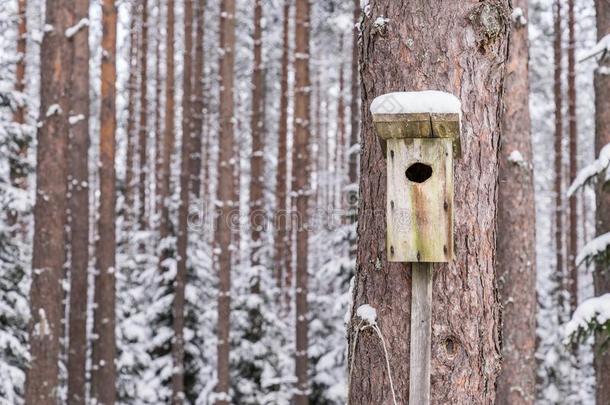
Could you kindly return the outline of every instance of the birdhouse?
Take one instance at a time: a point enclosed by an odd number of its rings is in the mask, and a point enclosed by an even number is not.
[[[387,232],[387,256],[389,262],[448,262],[454,258],[453,224],[454,212],[454,159],[461,156],[460,136],[460,102],[454,95],[437,91],[416,92],[391,93],[376,98],[371,105],[374,127],[382,145],[387,163],[387,203],[386,210]]]

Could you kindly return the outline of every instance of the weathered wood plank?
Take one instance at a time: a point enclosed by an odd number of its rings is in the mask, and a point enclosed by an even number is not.
[[[430,401],[431,344],[432,291],[433,265],[426,263],[412,263],[412,288],[411,321],[410,362],[409,404],[416,405],[428,405]]]

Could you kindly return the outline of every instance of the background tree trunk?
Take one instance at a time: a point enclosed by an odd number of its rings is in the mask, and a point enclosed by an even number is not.
[[[115,364],[116,354],[115,319],[116,297],[115,275],[116,233],[115,217],[116,195],[115,183],[116,179],[115,166],[116,94],[116,42],[117,12],[114,0],[104,0],[102,4],[102,22],[103,26],[102,47],[105,56],[102,60],[101,71],[101,112],[99,177],[100,181],[100,199],[98,229],[99,237],[96,251],[97,257],[94,298],[96,306],[94,312],[94,335],[92,355],[91,392],[91,400],[103,405],[114,404],[116,400],[116,368]]]
[[[70,114],[73,120],[70,129],[71,135],[69,148],[70,170],[69,186],[70,194],[69,208],[70,216],[70,249],[71,253],[70,272],[69,323],[68,373],[68,402],[72,405],[85,404],[86,394],[86,374],[87,344],[86,327],[87,320],[89,241],[89,186],[88,155],[90,142],[89,136],[89,29],[85,25],[72,37],[74,46]],[[89,9],[89,0],[74,0],[74,22],[76,23],[88,17]]]
[[[194,98],[192,120],[193,118],[193,139],[191,165],[191,192],[197,201],[201,195],[202,158],[203,129],[204,111],[204,62],[205,9],[206,1],[198,1],[195,5],[196,20],[195,47],[195,55],[193,92]]]
[[[351,130],[350,139],[350,148],[357,144],[360,130],[359,119],[359,83],[358,60],[358,48],[359,28],[353,28],[352,43],[351,79],[351,92],[350,115]],[[348,175],[350,184],[356,184],[358,180],[358,158],[359,154],[353,151],[349,155],[349,166]],[[358,24],[360,19],[360,0],[354,0],[354,6],[353,14],[354,24]]]
[[[610,76],[597,70],[594,77],[595,99],[595,132],[596,130],[595,141],[596,156],[598,156],[601,149],[610,142],[610,97]],[[595,366],[596,376],[596,395],[598,404],[602,404],[610,398],[610,350],[601,351],[600,345],[609,337],[606,335],[596,336]],[[610,232],[610,193],[608,188],[598,187],[596,195],[596,230],[598,236]],[[598,41],[610,32],[610,4],[605,0],[597,0],[596,4]],[[610,292],[610,264],[598,264],[594,275],[595,295],[599,296]],[[600,67],[610,68],[610,56],[606,53],[604,59],[598,63]]]
[[[536,283],[535,224],[532,220],[535,216],[532,150],[530,127],[528,63],[528,32],[526,24],[515,18],[510,43],[504,94],[505,107],[502,122],[502,135],[499,171],[497,266],[497,278],[503,310],[502,315],[502,370],[497,383],[497,405],[533,404],[535,399],[536,363],[535,359],[536,339]],[[513,0],[513,7],[521,9],[527,21],[528,0]]]
[[[253,37],[254,49],[254,54],[252,84],[252,113],[251,120],[252,142],[252,151],[250,159],[251,172],[250,193],[250,207],[251,247],[251,266],[257,266],[261,263],[258,252],[261,246],[261,231],[264,224],[264,196],[263,192],[264,172],[264,108],[264,69],[262,57],[262,0],[254,0],[254,33]]]
[[[226,405],[230,404],[229,395],[230,384],[229,367],[229,360],[230,342],[229,338],[230,322],[230,295],[231,279],[232,251],[231,246],[232,232],[230,219],[237,203],[234,199],[234,164],[232,160],[234,153],[234,87],[235,13],[236,9],[235,0],[222,0],[219,33],[219,47],[225,51],[220,54],[219,64],[220,68],[219,81],[220,92],[219,96],[220,104],[218,176],[217,199],[221,207],[217,213],[215,238],[218,248],[217,254],[214,254],[214,262],[218,263],[219,277],[218,310],[218,330],[217,367],[218,383],[216,389],[217,396],[216,405]]]
[[[174,286],[174,298],[172,311],[173,319],[172,357],[174,370],[172,378],[172,404],[177,405],[184,403],[184,333],[185,311],[185,290],[187,275],[188,225],[188,218],[190,198],[191,175],[192,133],[192,104],[191,100],[192,92],[192,64],[193,32],[192,28],[193,18],[193,0],[184,0],[184,63],[182,107],[182,135],[181,158],[180,187],[180,204],[178,214],[177,254],[177,271]]]
[[[163,86],[161,74],[161,66],[162,58],[161,54],[162,42],[162,34],[160,29],[155,32],[156,41],[155,70],[155,129],[154,127],[155,143],[154,174],[155,184],[155,191],[154,208],[155,218],[158,222],[160,215],[162,202],[160,193],[162,188],[162,182],[163,148],[162,113],[163,102],[162,97],[162,88]],[[162,17],[162,0],[157,0],[157,27],[162,27],[163,20]]]
[[[508,1],[474,1],[448,2],[419,0],[407,2],[380,0],[370,4],[370,12],[364,21],[360,46],[360,57],[363,129],[362,138],[358,253],[353,292],[353,309],[349,338],[351,349],[359,322],[354,312],[361,304],[368,304],[377,309],[379,326],[386,342],[398,403],[406,404],[409,396],[409,377],[411,277],[409,264],[386,262],[386,165],[368,107],[375,97],[391,91],[434,89],[449,91],[461,99],[463,157],[455,163],[455,243],[456,259],[451,263],[434,265],[433,303],[431,404],[488,404],[494,402],[496,378],[500,369],[499,306],[495,283],[496,209],[499,146],[502,110],[501,100],[508,41]],[[378,336],[372,330],[360,331],[356,349],[351,352],[347,364],[353,364],[349,397],[353,404],[370,403],[384,405],[393,404],[382,345]],[[375,19],[382,14],[388,19],[384,25],[376,24]]]
[[[128,94],[127,121],[126,135],[127,139],[126,162],[125,185],[125,212],[129,222],[134,211],[134,172],[135,140],[136,136],[135,131],[136,106],[137,88],[138,52],[138,37],[137,22],[138,8],[136,2],[138,0],[132,0],[130,18],[130,39],[129,62]]]
[[[287,255],[286,248],[288,241],[286,209],[287,209],[287,157],[288,107],[288,80],[289,58],[289,30],[290,8],[290,0],[285,0],[283,11],[283,47],[281,65],[280,92],[280,114],[278,140],[278,149],[275,197],[276,195],[276,213],[275,218],[276,233],[274,243],[274,257],[276,273],[276,285],[281,286],[283,278],[288,271],[289,262]]]
[[[32,269],[32,280],[30,290],[30,306],[31,316],[29,330],[29,340],[31,360],[27,370],[25,400],[27,404],[54,405],[59,401],[58,366],[63,313],[61,281],[64,273],[65,251],[64,247],[67,207],[68,141],[72,60],[73,46],[63,33],[72,25],[73,0],[47,0],[45,24],[51,27],[57,35],[45,34],[41,47],[41,81],[40,126],[38,130],[36,203],[34,209],[34,231]]]
[[[293,400],[296,405],[308,405],[308,394],[309,390],[308,373],[308,303],[307,299],[308,287],[308,243],[309,161],[309,151],[311,135],[310,124],[310,70],[309,66],[310,52],[310,0],[296,0],[295,27],[295,85],[294,126],[295,130],[294,143],[293,147],[296,152],[293,164],[293,193],[295,194],[296,218],[293,222],[296,228],[296,288],[295,292],[296,302],[296,348],[295,355],[296,359],[295,372],[297,382]]]
[[[140,230],[144,230],[147,228],[146,201],[147,181],[146,183],[147,171],[147,146],[148,128],[147,124],[148,110],[147,91],[148,81],[147,77],[148,43],[148,0],[141,0],[141,36],[140,59],[140,108],[139,131],[139,182],[138,186],[139,196],[139,204],[138,219]]]

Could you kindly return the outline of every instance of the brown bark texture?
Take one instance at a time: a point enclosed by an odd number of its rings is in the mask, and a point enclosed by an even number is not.
[[[191,173],[190,169],[192,148],[192,103],[191,99],[193,83],[191,74],[183,74],[182,121],[181,167],[180,178],[180,204],[178,214],[177,252],[177,271],[174,285],[174,298],[172,310],[173,320],[172,356],[174,369],[172,377],[172,404],[177,405],[184,403],[184,353],[185,292],[187,273],[188,225],[188,218],[190,198]],[[192,64],[193,32],[192,28],[193,18],[193,0],[184,0],[184,44],[185,48],[183,62],[184,72],[192,72]]]
[[[350,148],[358,143],[360,127],[359,116],[360,118],[359,103],[359,80],[358,57],[358,47],[359,29],[354,27],[352,37],[352,50],[351,73],[351,84],[350,119],[351,130],[350,135]],[[358,153],[352,151],[349,155],[348,160],[349,158],[348,176],[350,184],[356,184],[358,180]],[[359,23],[360,17],[360,0],[354,0],[353,20],[355,25]]]
[[[116,126],[116,46],[117,12],[115,0],[104,0],[102,4],[102,47],[104,54],[101,67],[101,113],[99,174],[100,184],[100,198],[98,228],[99,235],[96,251],[96,271],[94,295],[95,306],[93,331],[96,338],[92,342],[91,399],[99,404],[110,405],[116,402],[116,377],[117,373],[115,364],[116,352],[115,320],[116,290],[115,282],[116,226],[115,220],[116,192],[115,152],[116,148],[115,136]]]
[[[203,134],[204,107],[204,46],[205,24],[205,9],[206,1],[197,1],[195,5],[195,17],[196,21],[195,42],[193,97],[193,111],[192,115],[193,125],[192,124],[193,132],[192,137],[193,143],[192,148],[190,168],[191,172],[191,191],[195,199],[199,199],[201,195],[202,157]]]
[[[577,155],[578,151],[577,147],[578,137],[577,119],[576,98],[576,71],[575,48],[575,27],[574,0],[568,0],[568,28],[569,32],[568,55],[568,117],[569,139],[569,177],[570,183],[574,181],[578,172],[577,163]],[[576,195],[569,200],[569,220],[568,243],[568,267],[569,271],[568,282],[568,290],[570,294],[570,313],[574,312],[578,304],[578,269],[575,263],[575,259],[578,253],[578,214],[577,210],[578,204],[578,199]]]
[[[512,29],[504,90],[504,108],[499,168],[498,223],[497,250],[497,276],[502,308],[502,370],[498,379],[496,404],[501,405],[533,404],[535,399],[536,364],[535,358],[536,340],[536,284],[535,229],[534,225],[535,211],[532,158],[531,125],[529,109],[528,50],[528,33],[526,25],[517,20],[512,22]],[[528,0],[514,0],[512,5],[522,9],[527,20]],[[523,161],[510,156],[519,151]]]
[[[134,1],[132,2],[130,20],[130,39],[129,62],[129,76],[127,85],[128,97],[126,138],[127,137],[126,163],[125,184],[125,209],[126,215],[129,219],[133,213],[134,191],[134,171],[135,141],[136,135],[134,131],[136,127],[136,113],[137,81],[138,57],[138,38],[137,21],[138,9]]]
[[[219,276],[217,368],[218,382],[215,390],[218,395],[216,405],[228,405],[230,385],[229,360],[230,342],[229,338],[230,322],[230,295],[232,256],[231,243],[232,235],[231,216],[236,204],[234,200],[234,164],[231,160],[234,156],[234,127],[233,120],[235,107],[234,103],[235,19],[236,4],[234,0],[222,0],[219,33],[219,47],[224,50],[219,59],[220,74],[219,115],[219,138],[218,179],[217,198],[219,206],[216,215],[215,241],[219,252],[214,255],[214,261],[218,266]]]
[[[89,30],[85,25],[72,38],[74,50],[73,56],[72,85],[70,105],[70,116],[75,118],[70,128],[69,156],[70,162],[69,186],[70,194],[69,208],[70,218],[70,249],[71,253],[70,270],[69,321],[68,374],[68,402],[72,405],[85,404],[86,394],[86,378],[87,338],[86,334],[89,246],[89,197],[88,154],[90,142],[89,132]],[[89,0],[74,0],[74,22],[77,23],[88,16],[89,8]]]
[[[161,204],[160,237],[162,239],[168,237],[172,232],[172,226],[170,218],[170,182],[171,160],[175,139],[175,135],[174,131],[175,127],[175,100],[174,95],[175,91],[174,62],[174,0],[167,0],[166,29],[166,59],[165,114],[165,120],[163,141],[162,174],[161,189],[160,196]],[[160,262],[164,261],[162,256]]]
[[[274,217],[275,223],[274,255],[276,284],[281,287],[283,277],[287,276],[289,272],[289,261],[286,249],[288,240],[286,210],[287,206],[287,156],[288,106],[288,80],[289,58],[289,34],[290,0],[285,0],[283,12],[283,48],[281,64],[280,93],[280,115],[278,135],[278,147],[276,181],[275,195],[276,197],[276,213]]]
[[[398,403],[405,404],[409,399],[411,266],[405,263],[387,262],[386,243],[386,164],[380,143],[373,127],[369,107],[374,97],[393,91],[437,89],[455,94],[462,102],[462,158],[455,162],[455,259],[452,263],[434,265],[432,324],[431,404],[490,404],[495,400],[495,382],[500,369],[500,314],[495,282],[496,236],[496,206],[502,107],[502,93],[508,50],[509,1],[468,1],[459,2],[423,1],[397,2],[390,0],[380,0],[370,3],[370,14],[364,18],[360,46],[360,64],[363,119],[357,261],[353,292],[353,311],[349,334],[351,386],[348,395],[351,404],[372,404],[387,405],[393,403],[382,340],[370,329],[360,331],[355,349],[354,341],[360,322],[355,313],[359,306],[367,303],[377,310],[377,322],[384,338]],[[381,14],[388,19],[383,26],[374,22]]]
[[[147,89],[148,83],[147,77],[148,44],[148,0],[141,0],[141,31],[140,58],[140,102],[139,135],[138,145],[139,153],[139,182],[138,186],[139,196],[138,220],[140,229],[143,230],[147,228],[147,209],[146,203],[147,181],[146,183],[148,168],[147,163],[147,147],[148,127],[147,123],[148,111]]]
[[[293,185],[293,191],[295,195],[296,221],[293,221],[296,229],[296,284],[295,294],[296,306],[296,331],[295,363],[296,387],[293,399],[295,405],[308,405],[309,384],[308,379],[308,303],[307,299],[308,289],[308,235],[309,169],[309,152],[311,135],[310,120],[310,69],[309,65],[310,57],[310,0],[298,0],[296,4],[295,21],[295,77],[294,92],[295,96],[294,111],[294,153],[293,169],[297,168],[298,172],[294,172]]]
[[[251,118],[252,150],[250,158],[251,173],[250,192],[250,210],[249,214],[251,233],[251,265],[257,267],[260,263],[259,250],[261,246],[261,235],[265,220],[263,187],[264,177],[264,115],[264,69],[262,57],[262,27],[261,23],[263,11],[262,0],[254,0],[254,33],[253,37],[254,47],[254,54],[252,84],[252,114]]]
[[[73,0],[48,0],[46,10],[45,23],[54,29],[45,33],[41,47],[41,84],[40,125],[38,129],[36,203],[34,209],[34,232],[30,302],[31,316],[29,328],[30,363],[26,373],[25,402],[29,404],[54,405],[59,401],[58,365],[63,312],[61,283],[64,273],[65,251],[64,247],[67,208],[68,142],[72,56],[73,46],[63,33],[73,24],[72,14]]]
[[[163,104],[162,95],[162,90],[163,86],[161,74],[161,64],[162,60],[161,53],[162,34],[160,30],[155,33],[156,39],[155,72],[155,125],[154,129],[155,141],[154,175],[155,183],[155,189],[154,212],[157,219],[160,214],[161,208],[162,171],[163,157],[163,142],[162,119],[162,108]],[[162,0],[157,0],[157,27],[162,27]]]
[[[610,142],[610,97],[610,76],[596,71],[594,79],[595,101],[595,147],[597,156],[602,148]],[[597,343],[595,359],[596,385],[596,396],[598,405],[604,403],[610,398],[610,351],[601,349],[600,344],[609,338],[605,335],[600,335],[596,337]],[[598,236],[610,232],[610,188],[598,186],[596,194],[596,230]],[[606,0],[597,0],[596,5],[598,40],[603,38],[606,34],[610,33],[610,3]],[[610,292],[610,265],[606,263],[599,263],[594,274],[594,286],[596,297]],[[610,68],[610,56],[606,55],[599,63],[600,67]]]

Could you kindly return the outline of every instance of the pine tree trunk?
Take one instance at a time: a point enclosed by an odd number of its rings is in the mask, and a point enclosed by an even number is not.
[[[195,6],[196,14],[195,53],[194,76],[194,83],[193,124],[193,139],[191,163],[191,191],[195,199],[199,199],[201,195],[202,157],[203,130],[204,108],[204,50],[205,8],[206,0],[196,2]]]
[[[345,183],[344,179],[345,179],[344,173],[346,158],[345,154],[346,150],[345,137],[346,133],[345,124],[345,104],[344,100],[345,82],[344,78],[343,47],[344,40],[343,35],[340,36],[339,61],[339,93],[337,103],[337,126],[336,149],[336,161],[335,166],[336,175],[334,181],[336,187],[339,204],[338,207],[342,210],[341,214],[343,217],[346,206],[343,192],[343,188]]]
[[[406,404],[409,399],[411,266],[404,263],[389,263],[386,254],[386,165],[368,107],[375,97],[392,91],[438,89],[456,94],[462,100],[462,158],[455,163],[455,243],[456,259],[451,263],[434,265],[432,321],[432,359],[431,404],[491,404],[495,397],[495,382],[500,369],[500,311],[495,282],[496,208],[498,169],[498,152],[501,128],[502,104],[501,98],[507,54],[509,2],[468,0],[457,2],[419,0],[399,3],[391,0],[381,0],[371,4],[369,17],[364,19],[360,47],[360,59],[363,129],[358,230],[357,273],[354,280],[352,317],[349,332],[351,383],[349,393],[350,404],[393,404],[382,341],[371,329],[360,331],[355,349],[353,345],[360,321],[354,313],[360,305],[368,304],[377,309],[377,321],[385,341],[398,404]],[[389,20],[384,24],[374,23],[381,14]]]
[[[129,74],[127,88],[128,86],[127,126],[126,130],[127,144],[126,156],[125,189],[125,214],[128,223],[134,211],[134,177],[135,137],[136,139],[135,129],[136,107],[137,85],[138,53],[138,42],[137,20],[138,10],[134,0],[131,5],[130,26]]]
[[[192,29],[193,17],[193,0],[184,0],[184,58],[183,67],[185,74],[183,74],[182,123],[181,168],[180,177],[180,204],[178,214],[177,254],[177,271],[174,286],[174,299],[172,311],[173,321],[172,357],[174,370],[172,378],[172,404],[177,405],[183,404],[184,399],[184,333],[185,291],[187,275],[188,225],[188,218],[190,198],[191,174],[190,168],[191,164],[192,143],[192,83],[191,79],[192,65],[193,33]]]
[[[163,142],[162,119],[162,105],[163,107],[162,92],[161,64],[162,60],[161,53],[162,34],[160,30],[155,33],[156,38],[155,77],[155,126],[154,130],[155,138],[155,153],[154,168],[155,190],[155,202],[154,206],[155,218],[158,220],[161,210],[162,169],[163,159]],[[157,0],[157,27],[162,27],[162,0]]]
[[[214,255],[214,261],[218,264],[219,276],[217,370],[218,382],[215,390],[217,394],[216,405],[228,405],[230,384],[229,363],[230,342],[229,338],[230,322],[230,306],[231,298],[230,294],[231,280],[232,252],[231,245],[232,233],[230,218],[237,203],[234,199],[234,111],[234,83],[235,15],[236,7],[235,0],[222,0],[219,33],[219,47],[225,51],[220,54],[219,67],[220,90],[219,99],[219,126],[220,130],[219,135],[218,178],[217,199],[220,206],[216,221],[215,241],[218,247]]]
[[[26,56],[27,34],[27,7],[26,0],[18,0],[18,29],[17,50],[18,60],[16,65],[15,80],[15,91],[21,93],[25,91]],[[27,189],[27,173],[24,169],[24,164],[23,160],[27,157],[27,152],[29,144],[29,139],[22,134],[18,140],[18,148],[15,158],[9,160],[10,164],[10,175],[11,185],[16,188]],[[26,103],[19,103],[14,113],[13,121],[17,124],[23,125],[26,121]],[[18,212],[10,212],[8,216],[8,221],[9,225],[15,225],[18,221]]]
[[[27,370],[25,400],[27,404],[54,405],[59,401],[58,366],[63,313],[61,280],[64,274],[65,251],[64,246],[68,203],[67,198],[68,154],[70,95],[73,45],[63,34],[73,23],[72,16],[73,0],[47,0],[45,24],[51,27],[57,35],[44,34],[41,49],[41,84],[40,125],[38,129],[36,203],[34,209],[34,232],[30,302],[31,316],[29,330],[29,340],[31,360]]]
[[[147,146],[148,128],[147,124],[148,110],[147,89],[148,83],[147,74],[148,67],[147,63],[148,57],[148,0],[141,0],[141,37],[140,60],[140,106],[139,129],[139,139],[138,143],[139,153],[139,182],[138,186],[139,196],[138,219],[140,230],[145,230],[147,227],[146,193],[147,187],[146,179],[148,170],[147,165]]]
[[[568,111],[569,133],[569,174],[570,182],[574,181],[578,172],[577,163],[577,148],[578,136],[576,102],[575,29],[574,0],[568,0],[568,22],[569,36],[568,59]],[[577,211],[578,201],[577,196],[572,196],[569,202],[569,220],[568,263],[569,274],[568,288],[570,295],[570,300],[571,314],[575,310],[578,304],[578,269],[575,263],[575,259],[577,255],[578,243],[578,225],[577,221],[578,215]]]
[[[310,122],[310,71],[309,67],[310,51],[310,0],[297,0],[295,18],[295,54],[298,56],[295,61],[295,84],[294,125],[295,131],[293,148],[296,152],[293,164],[293,191],[295,195],[296,217],[295,225],[296,229],[296,288],[295,292],[296,302],[296,349],[295,354],[296,360],[295,373],[297,381],[293,399],[295,405],[308,405],[308,394],[309,390],[308,375],[308,303],[307,299],[308,289],[308,241],[309,163],[309,152],[311,135]]]
[[[563,231],[563,152],[562,148],[563,136],[563,123],[562,68],[562,31],[561,8],[561,0],[556,0],[554,8],[554,91],[555,113],[555,181],[554,185],[555,199],[555,232],[556,254],[556,269],[557,285],[559,289],[558,295],[559,299],[559,306],[563,307],[564,304],[561,292],[565,286]],[[559,311],[563,314],[563,308]]]
[[[264,82],[262,52],[262,27],[261,23],[263,6],[261,0],[254,0],[254,34],[253,38],[254,48],[254,54],[252,84],[252,113],[251,120],[252,142],[252,151],[250,159],[251,172],[250,193],[250,207],[251,247],[251,265],[257,267],[260,263],[259,250],[261,246],[261,231],[265,221],[263,188],[264,176],[264,135],[263,131],[264,115]]]
[[[101,74],[101,113],[99,173],[100,185],[100,200],[98,225],[99,237],[96,251],[97,259],[94,296],[95,307],[94,314],[94,335],[92,355],[91,392],[91,400],[104,405],[114,404],[116,399],[116,368],[115,363],[116,353],[115,318],[115,264],[116,234],[115,217],[116,195],[115,183],[116,179],[115,166],[116,94],[116,44],[117,12],[114,0],[104,0],[102,4],[102,22],[103,26],[102,49],[105,55],[102,59]]]
[[[598,69],[595,74],[594,82],[596,110],[595,115],[595,122],[596,132],[595,141],[596,157],[604,146],[610,143],[610,97],[610,75],[604,74]],[[602,404],[610,398],[610,351],[601,348],[601,344],[607,340],[608,336],[604,334],[596,337],[597,346],[595,351],[596,391],[597,403]],[[610,232],[610,191],[608,187],[598,187],[596,195],[596,230],[598,236]],[[598,40],[601,40],[606,34],[610,33],[610,4],[605,0],[597,0],[596,3]],[[599,296],[610,292],[610,266],[606,264],[598,264],[594,276],[595,294]],[[604,59],[599,63],[600,67],[610,68],[610,56],[606,55]]]
[[[276,214],[274,219],[276,228],[274,244],[274,255],[276,283],[279,287],[282,283],[282,279],[289,271],[288,259],[286,250],[286,246],[288,242],[287,223],[287,160],[288,102],[288,80],[289,58],[289,36],[290,0],[285,0],[283,11],[283,47],[280,86],[280,114],[278,140],[278,148],[276,182],[275,197],[276,195]]]
[[[162,169],[161,178],[162,176],[160,197],[161,203],[160,239],[167,238],[172,232],[172,227],[170,217],[170,190],[171,160],[175,139],[175,128],[174,124],[175,116],[175,101],[174,97],[175,89],[174,64],[174,0],[167,0],[166,31],[166,58],[165,117],[163,146]],[[164,251],[163,256],[168,254]],[[162,262],[164,257],[162,257],[160,262]]]
[[[70,170],[69,188],[70,192],[69,210],[70,214],[70,248],[71,252],[70,273],[69,324],[68,373],[68,403],[85,405],[86,384],[87,338],[86,334],[87,318],[89,243],[89,195],[88,154],[90,142],[89,134],[89,30],[86,25],[73,36],[73,47],[74,45],[70,115],[73,119],[70,129],[71,134],[69,148]],[[74,5],[74,19],[76,23],[89,16],[89,0],[75,0]]]
[[[530,128],[528,64],[528,36],[527,25],[517,19],[513,22],[504,92],[505,107],[502,122],[502,138],[499,169],[497,264],[497,278],[503,310],[502,315],[502,370],[497,383],[497,405],[533,404],[535,397],[536,363],[535,359],[536,339],[536,281],[535,230],[534,225],[535,212],[531,137]],[[527,21],[528,0],[513,0],[513,8],[521,8]]]
[[[359,83],[358,60],[358,46],[359,30],[354,28],[352,36],[352,50],[351,73],[351,92],[350,115],[351,134],[350,135],[350,149],[357,144],[360,130],[359,119]],[[352,150],[349,156],[349,164],[348,175],[350,184],[356,184],[358,180],[358,153]],[[360,17],[360,0],[354,0],[354,6],[353,14],[354,24],[358,24]]]

